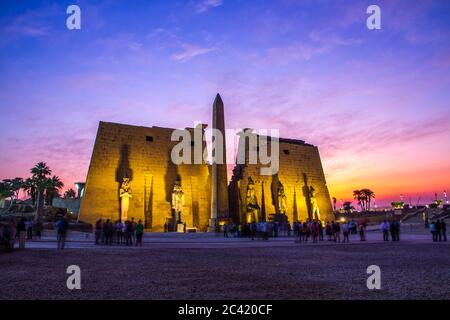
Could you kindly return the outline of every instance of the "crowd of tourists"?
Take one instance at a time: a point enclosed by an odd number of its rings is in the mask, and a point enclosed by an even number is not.
[[[430,231],[432,235],[432,238],[433,242],[442,241],[447,241],[446,228],[446,223],[444,219],[438,219],[434,222],[429,222],[426,226]]]
[[[349,234],[359,234],[360,241],[366,241],[366,222],[357,223],[353,220],[341,223],[334,221],[324,223],[318,220],[308,220],[306,221],[297,221],[291,225],[289,222],[279,223],[281,222],[254,222],[243,225],[231,224],[233,225],[224,224],[222,227],[224,237],[251,237],[252,240],[266,240],[270,237],[274,237],[285,236],[289,237],[293,236],[298,243],[311,241],[315,243],[322,241],[326,238],[327,241],[340,242],[346,243],[350,241]]]
[[[389,241],[389,235],[391,235],[392,242],[393,241],[399,241],[400,239],[400,223],[397,221],[389,221],[385,220],[380,224],[380,228],[382,232],[384,241]]]
[[[142,240],[144,232],[144,226],[140,220],[136,223],[132,217],[131,220],[126,220],[124,223],[120,220],[115,221],[108,219],[106,220],[100,219],[96,222],[95,227],[95,244],[100,244],[109,245],[116,244],[120,245],[123,244],[127,246],[131,246],[134,244],[137,246],[142,246]]]
[[[308,220],[304,221],[297,221],[292,224],[288,222],[256,222],[244,224],[225,224],[221,226],[224,238],[235,237],[247,237],[253,240],[267,240],[272,237],[276,238],[281,236],[294,238],[297,243],[309,242],[316,243],[323,241],[342,243],[350,243],[350,235],[358,235],[360,241],[366,241],[366,220],[355,221],[351,220],[346,222],[332,221],[323,222],[318,220]],[[141,220],[136,221],[132,218],[124,222],[120,220],[114,221],[110,219],[99,219],[95,224],[95,245],[111,245],[142,246],[142,240],[144,232],[144,226]],[[0,224],[0,245],[8,249],[15,239],[32,240],[41,239],[43,228],[43,224],[32,219],[21,218],[17,224],[13,219],[8,223],[4,222]],[[400,222],[396,220],[383,220],[379,226],[383,241],[400,241]],[[446,224],[445,219],[438,219],[432,222],[426,221],[425,227],[430,230],[433,242],[447,241]],[[64,249],[69,225],[66,215],[57,215],[55,225],[57,244],[57,249]]]

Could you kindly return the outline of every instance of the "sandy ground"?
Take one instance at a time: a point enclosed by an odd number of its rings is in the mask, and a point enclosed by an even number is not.
[[[397,243],[375,241],[363,243],[355,241],[351,245],[324,243],[317,245],[311,244],[296,244],[292,241],[244,241],[228,241],[217,237],[215,245],[183,246],[182,238],[177,238],[179,243],[173,243],[169,246],[147,245],[142,248],[92,246],[88,248],[73,246],[63,251],[58,251],[44,246],[0,255],[0,299],[450,299],[450,243],[434,243],[423,241],[405,241]],[[76,264],[81,268],[82,290],[69,290],[66,286],[66,267]],[[366,285],[367,275],[366,270],[369,265],[378,265],[381,269],[381,290],[368,290]],[[198,243],[207,242],[204,237],[199,237]]]

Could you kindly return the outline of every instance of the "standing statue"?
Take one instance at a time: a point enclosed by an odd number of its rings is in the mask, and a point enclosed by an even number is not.
[[[309,194],[312,211],[312,215],[313,219],[320,220],[321,220],[320,215],[320,211],[318,205],[318,201],[316,197],[316,193],[315,189],[311,186],[310,185]]]
[[[175,214],[175,218],[177,223],[183,223],[182,211],[184,204],[184,192],[182,191],[180,178],[179,180],[178,178],[175,182],[173,189],[172,196],[172,209],[174,210]]]
[[[277,189],[278,199],[278,210],[280,214],[286,214],[287,208],[287,198],[285,194],[284,187],[280,181],[279,180]]]
[[[254,183],[251,177],[249,177],[248,180],[247,190],[246,201],[246,219],[247,223],[251,223],[257,221],[259,206],[257,202],[257,199],[254,187]]]
[[[129,199],[132,198],[130,184],[129,178],[123,178],[123,181],[120,188],[121,211],[121,215],[120,218],[122,222],[126,221],[129,207]]]

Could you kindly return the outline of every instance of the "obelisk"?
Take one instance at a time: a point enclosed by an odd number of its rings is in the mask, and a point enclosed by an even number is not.
[[[228,207],[228,199],[226,155],[225,131],[224,110],[224,104],[219,94],[217,94],[213,104],[212,128],[218,130],[222,135],[223,139],[213,139],[212,144],[212,149],[215,154],[216,158],[214,158],[214,153],[211,168],[211,216],[209,226],[209,231],[217,231],[218,223],[221,220],[225,220],[229,218]],[[221,153],[222,157],[216,156]],[[218,150],[223,151],[218,153]]]

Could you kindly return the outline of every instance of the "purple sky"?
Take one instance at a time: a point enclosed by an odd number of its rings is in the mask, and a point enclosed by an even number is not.
[[[259,1],[218,0],[190,1],[2,1],[0,5],[0,91],[1,127],[0,179],[28,175],[29,170],[37,161],[46,161],[70,188],[75,181],[85,180],[99,120],[149,126],[184,127],[193,125],[194,121],[210,122],[211,105],[216,93],[220,92],[225,104],[227,128],[276,128],[283,137],[302,139],[319,146],[331,194],[342,199],[350,199],[352,189],[368,187],[374,190],[381,204],[397,199],[400,192],[414,201],[421,195],[422,201],[429,202],[434,195],[450,188],[450,1],[313,1],[309,0]],[[379,4],[382,14],[382,30],[366,29],[366,7],[371,4]],[[66,7],[75,3],[81,7],[82,29],[70,31],[66,28]]]

